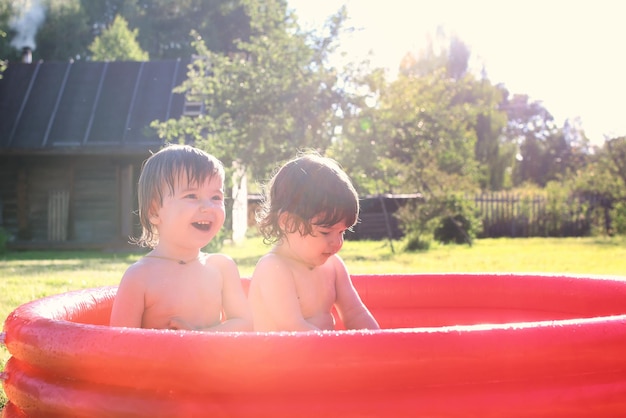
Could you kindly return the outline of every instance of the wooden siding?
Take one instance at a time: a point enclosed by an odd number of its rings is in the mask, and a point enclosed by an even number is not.
[[[77,167],[75,173],[73,196],[72,202],[73,214],[73,240],[78,241],[111,241],[118,238],[119,228],[118,219],[117,166],[99,164],[94,167]]]
[[[50,241],[66,241],[68,236],[69,201],[69,190],[65,189],[60,190],[52,190],[49,192],[48,203],[48,230],[47,239]]]
[[[27,209],[29,224],[29,231],[22,231],[22,235],[38,241],[48,241],[48,225],[49,191],[65,191],[69,192],[69,185],[71,173],[71,169],[66,165],[56,164],[52,161],[40,159],[37,164],[31,166],[26,175],[28,194],[28,205]]]
[[[4,161],[0,166],[0,225],[6,229],[12,235],[17,235],[19,227],[18,224],[18,182],[19,172],[18,168],[19,160],[14,159]]]
[[[360,203],[360,221],[353,227],[353,232],[345,234],[347,239],[360,240],[365,240],[399,239],[403,237],[404,233],[398,220],[394,213],[409,200],[421,199],[421,195],[417,194],[404,194],[392,195],[386,194],[384,195],[374,195],[361,198]]]
[[[1,225],[14,237],[13,246],[17,248],[52,247],[63,242],[65,246],[85,247],[126,246],[129,235],[137,234],[138,218],[133,213],[136,209],[136,194],[134,186],[143,159],[121,161],[92,157],[85,157],[78,159],[67,157],[40,157],[22,157],[11,164],[6,158],[0,158],[0,177]],[[18,196],[22,188],[25,198],[21,203]],[[122,194],[127,194],[125,205],[121,204]],[[24,173],[21,180],[17,180],[20,172]],[[20,222],[20,214],[25,220]],[[121,173],[126,173],[123,180]],[[123,206],[127,213],[122,213]]]

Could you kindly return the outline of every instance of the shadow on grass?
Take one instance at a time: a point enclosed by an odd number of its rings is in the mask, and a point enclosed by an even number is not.
[[[595,237],[585,242],[586,245],[591,246],[616,247],[626,246],[626,236],[608,237]]]

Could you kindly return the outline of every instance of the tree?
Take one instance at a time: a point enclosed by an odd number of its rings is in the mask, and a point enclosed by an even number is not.
[[[626,137],[606,139],[604,145],[596,148],[595,153],[587,155],[587,162],[564,179],[564,187],[572,191],[573,195],[586,202],[589,212],[598,212],[604,219],[604,229],[607,234],[613,234],[615,229],[619,233],[626,233]]]
[[[88,55],[88,45],[94,40],[94,35],[89,23],[88,17],[77,0],[67,0],[65,1],[49,1],[46,7],[46,18],[36,35],[36,46],[33,53],[39,58],[47,61],[56,60],[66,61],[70,59],[78,60],[85,59]]]
[[[479,83],[469,73],[469,61],[471,54],[469,47],[457,36],[448,36],[443,28],[439,27],[434,38],[429,39],[427,47],[418,54],[409,54],[404,58],[399,73],[415,77],[423,77],[439,72],[445,72],[446,77],[459,83],[465,83],[466,87],[454,97],[454,104],[462,103],[469,106],[465,108],[475,119],[473,123],[476,139],[474,153],[481,172],[480,184],[482,189],[500,190],[505,184],[506,168],[512,158],[510,150],[500,145],[501,140],[506,121],[506,115],[498,107],[502,99],[502,90],[497,86],[492,86],[485,75]]]
[[[9,35],[6,31],[9,27],[9,23],[10,19],[13,14],[13,8],[11,3],[4,1],[0,1],[0,29],[0,51],[0,63],[4,63],[5,66],[7,60],[11,57],[12,49],[10,46],[10,41],[8,35]]]
[[[491,85],[487,79],[478,80],[468,72],[469,49],[458,37],[448,38],[439,30],[438,37],[419,55],[407,54],[400,65],[400,73],[397,79],[387,85],[374,76],[365,79],[364,85],[370,86],[370,99],[375,99],[375,104],[361,108],[345,121],[342,138],[335,147],[342,161],[347,161],[349,170],[361,188],[370,193],[420,193],[423,198],[417,205],[409,205],[399,212],[408,233],[420,240],[437,230],[440,236],[449,236],[446,225],[453,225],[459,234],[454,237],[469,242],[477,227],[472,209],[461,204],[462,200],[454,196],[458,192],[473,191],[479,188],[499,188],[503,186],[507,163],[513,157],[510,151],[503,153],[500,143],[506,122],[506,114],[498,108],[502,97],[499,87]]]
[[[4,60],[0,60],[0,80],[2,77],[2,73],[6,68],[7,62]],[[6,33],[0,30],[0,38],[4,38],[6,37]]]
[[[341,162],[342,166],[351,176],[357,190],[361,195],[398,192],[403,186],[403,177],[400,173],[400,166],[387,154],[385,136],[382,132],[383,126],[379,121],[381,117],[380,104],[381,96],[388,87],[383,68],[369,72],[368,64],[364,63],[352,69],[350,74],[354,92],[349,101],[352,104],[343,110],[341,132],[334,140],[327,154]]]
[[[478,104],[471,104],[466,101],[474,96],[477,82],[469,74],[458,80],[448,77],[446,68],[442,67],[437,71],[421,76],[402,74],[391,83],[382,85],[372,79],[371,85],[376,86],[378,99],[375,105],[361,109],[344,127],[341,160],[350,162],[347,169],[361,185],[375,185],[375,190],[369,189],[368,193],[420,193],[424,199],[406,206],[398,212],[408,234],[419,240],[429,240],[440,222],[449,221],[456,225],[466,241],[471,241],[471,231],[465,230],[465,226],[475,227],[470,215],[453,195],[462,190],[474,190],[477,186],[478,171],[474,153],[476,138],[475,122],[477,114],[483,111]],[[458,222],[460,213],[470,222]],[[361,179],[374,177],[375,182],[365,182]],[[349,156],[353,151],[358,157]]]
[[[450,39],[445,32],[444,27],[438,27],[434,36],[429,35],[427,39],[426,46],[420,51],[416,53],[412,52],[407,53],[400,63],[399,73],[404,75],[419,76],[424,76],[430,74],[443,68],[447,68],[450,61],[449,50]]]
[[[513,95],[510,99],[506,91],[500,108],[508,114],[508,122],[505,136],[505,140],[517,148],[516,164],[513,170],[513,177],[514,185],[520,185],[526,182],[531,182],[543,187],[550,181],[557,180],[561,177],[577,170],[584,164],[589,151],[588,140],[581,129],[577,127],[577,121],[566,121],[562,129],[556,126],[554,119],[548,110],[538,101],[531,101],[527,95]]]
[[[105,1],[79,0],[97,34],[110,24],[115,15],[121,15],[128,21],[130,26],[139,29],[138,41],[153,59],[170,59],[189,56],[196,52],[190,42],[189,34],[193,29],[201,36],[209,50],[229,53],[235,51],[235,39],[245,40],[249,38],[249,18],[245,13],[242,1],[236,0],[178,0],[174,2],[170,0],[111,0]]]
[[[610,160],[612,164],[609,164],[609,169],[614,178],[618,178],[621,180],[624,190],[626,190],[626,137],[618,137],[605,141],[605,146]]]
[[[100,36],[95,38],[93,42],[89,47],[89,51],[93,54],[91,58],[95,61],[147,61],[149,58],[148,53],[142,50],[136,39],[138,32],[137,28],[131,31],[128,27],[126,20],[120,16],[116,16],[113,22]]]
[[[188,35],[195,29],[204,39],[208,48],[213,51],[230,52],[235,51],[235,40],[248,40],[250,32],[249,19],[246,14],[241,0],[176,0],[109,0],[103,1],[81,0],[33,0],[26,2],[17,2],[13,0],[0,0],[0,27],[8,29],[6,38],[0,38],[0,59],[19,60],[22,45],[11,45],[12,41],[23,34],[19,28],[13,28],[8,24],[19,14],[15,5],[19,3],[30,6],[32,11],[43,17],[40,26],[24,25],[24,29],[31,29],[33,58],[49,61],[75,59],[85,59],[90,53],[87,47],[109,27],[117,15],[124,18],[130,27],[138,29],[137,41],[152,59],[187,58],[195,52]]]
[[[206,113],[199,117],[184,116],[179,119],[156,122],[153,125],[165,140],[192,142],[216,155],[228,166],[235,165],[258,178],[264,178],[280,161],[293,157],[300,149],[313,148],[323,152],[331,143],[338,117],[338,108],[344,100],[342,91],[338,88],[336,71],[327,64],[329,54],[334,49],[338,32],[345,18],[345,8],[329,19],[327,34],[320,37],[300,32],[292,16],[288,15],[283,1],[245,0],[243,4],[250,20],[251,34],[249,41],[239,41],[236,45],[238,52],[227,54],[210,51],[198,33],[193,43],[199,57],[190,66],[187,80],[175,90],[183,93],[189,98],[203,102]]]

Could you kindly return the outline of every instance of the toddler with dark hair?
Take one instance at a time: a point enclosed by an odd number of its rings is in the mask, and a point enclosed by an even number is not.
[[[358,221],[359,201],[358,196],[348,176],[334,160],[314,154],[307,154],[290,161],[281,167],[267,185],[264,202],[257,216],[257,222],[266,242],[275,244],[270,252],[259,260],[252,276],[248,299],[253,312],[254,331],[290,331],[333,330],[335,325],[332,310],[334,306],[347,329],[379,329],[377,322],[362,302],[351,281],[346,266],[337,253],[343,245],[345,232]]]

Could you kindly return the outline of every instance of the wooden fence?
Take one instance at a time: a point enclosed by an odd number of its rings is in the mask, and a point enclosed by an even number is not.
[[[605,205],[597,199],[586,197],[577,198],[572,197],[562,202],[540,194],[528,195],[505,192],[466,195],[465,199],[473,203],[479,217],[482,221],[483,230],[477,237],[482,238],[513,237],[550,237],[587,236],[591,234],[592,227],[603,227],[603,222],[607,222],[609,214],[604,211]],[[389,238],[398,239],[403,237],[403,230],[395,214],[398,209],[409,201],[416,199],[421,199],[421,195],[383,195],[381,196],[368,196],[361,199],[360,222],[354,226],[353,231],[346,234],[346,238],[356,240],[365,239],[380,240]],[[258,204],[258,198],[253,197],[248,200],[249,214],[248,226],[254,225],[254,211]]]
[[[554,199],[541,194],[529,195],[505,192],[465,195],[465,199],[472,202],[482,223],[482,231],[477,237],[482,238],[513,237],[550,237],[589,236],[593,226],[600,227],[609,213],[595,210],[606,206],[596,199],[588,197],[571,197],[565,200]],[[347,235],[348,239],[372,239],[377,240],[389,238],[398,239],[403,237],[402,228],[394,214],[397,209],[409,200],[422,198],[412,195],[378,196],[362,200],[361,222],[354,227],[354,232]]]
[[[466,196],[466,199],[473,201],[479,216],[483,222],[483,230],[479,237],[519,237],[548,236],[560,237],[571,236],[586,236],[590,234],[593,222],[594,210],[598,203],[587,199],[570,198],[566,201],[560,201],[541,195],[523,195],[511,193],[500,193],[478,194],[474,196]]]

